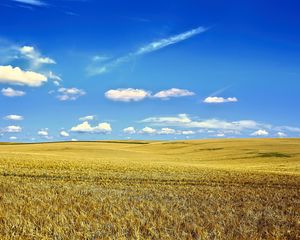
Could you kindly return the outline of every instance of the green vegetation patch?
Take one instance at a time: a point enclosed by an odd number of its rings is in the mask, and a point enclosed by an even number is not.
[[[257,157],[270,158],[268,157],[284,158],[289,158],[292,156],[289,154],[277,152],[267,152],[265,153],[258,153]]]

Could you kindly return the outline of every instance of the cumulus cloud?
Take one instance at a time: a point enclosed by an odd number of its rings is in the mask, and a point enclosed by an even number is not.
[[[37,134],[40,136],[44,137],[48,137],[49,134],[47,130],[46,129],[42,130],[44,129],[40,130],[39,130]]]
[[[20,115],[8,115],[3,118],[6,120],[20,121],[24,119],[24,117]]]
[[[110,124],[105,122],[101,123],[100,123],[96,126],[92,126],[86,121],[82,122],[84,123],[79,124],[76,126],[72,127],[70,131],[74,132],[83,133],[101,133],[106,134],[111,132],[112,130],[111,126]]]
[[[17,137],[13,136],[9,137],[10,140],[17,140]]]
[[[129,134],[135,134],[136,132],[135,128],[133,127],[126,127],[128,128],[124,128],[123,131],[124,133]]]
[[[195,95],[196,94],[192,92],[185,89],[172,88],[170,89],[161,91],[153,95],[152,96],[151,92],[143,89],[136,89],[130,88],[122,89],[124,88],[121,88],[117,89],[112,89],[106,92],[105,95],[108,99],[115,101],[129,102],[132,101],[140,101],[145,99],[146,98],[157,98],[166,100],[172,97],[182,97]]]
[[[56,64],[56,62],[52,59],[48,57],[45,57],[41,56],[41,53],[33,47],[31,46],[23,46],[18,49],[22,57],[23,57],[27,59],[31,62],[32,66],[36,68],[44,64]]]
[[[39,73],[38,73],[31,71],[24,71],[18,67],[13,67],[10,65],[6,66],[0,66],[0,83],[10,84],[15,85],[26,85],[32,87],[38,87],[42,85],[43,83],[47,82],[47,77]]]
[[[106,92],[105,94],[106,98],[107,98],[114,101],[120,101],[125,102],[136,101],[140,101],[150,96],[150,92],[146,91],[142,89],[136,89],[130,88],[124,89],[121,88],[113,90],[113,89]]]
[[[12,125],[10,126],[8,126],[3,129],[2,128],[2,132],[9,133],[17,133],[22,132],[22,128],[20,126],[16,126]]]
[[[235,97],[230,97],[226,98],[220,97],[208,97],[202,102],[207,103],[223,103],[232,102],[236,102],[239,100]]]
[[[270,134],[265,130],[260,129],[256,131],[251,134],[251,136],[266,136]]]
[[[144,127],[140,132],[140,133],[145,134],[154,134],[158,131],[157,130],[150,127]]]
[[[8,97],[20,97],[25,95],[26,93],[23,91],[15,90],[11,88],[3,88],[1,91],[2,95]]]
[[[65,131],[60,131],[60,136],[63,137],[69,137],[69,133]]]
[[[58,91],[59,95],[57,95],[57,97],[60,101],[64,101],[75,100],[82,96],[86,94],[83,90],[75,88],[59,88]]]
[[[87,116],[81,117],[80,116],[79,121],[90,121],[95,119],[95,116],[94,115],[91,115]]]
[[[123,56],[111,60],[107,63],[103,65],[95,67],[91,66],[88,69],[89,74],[92,75],[96,75],[106,73],[123,63],[128,62],[137,57],[138,56],[144,55],[159,50],[168,46],[173,45],[180,42],[188,39],[201,33],[203,33],[208,30],[207,29],[201,26],[194,29],[166,38],[151,42],[141,47],[135,51]]]
[[[196,134],[196,132],[191,130],[177,130],[172,128],[166,127],[164,127],[160,129],[156,129],[149,127],[144,127],[143,129],[138,132],[138,133],[142,134],[161,135],[189,135]],[[135,132],[137,132],[136,130]]]
[[[191,135],[196,134],[196,132],[191,130],[184,130],[179,132],[181,133],[179,134],[186,135]]]
[[[176,134],[176,130],[171,128],[162,128],[159,132],[158,130],[158,134],[164,135],[175,134]]]
[[[168,99],[172,97],[180,97],[191,96],[195,95],[195,93],[185,89],[172,88],[170,89],[161,91],[153,95],[154,98]]]

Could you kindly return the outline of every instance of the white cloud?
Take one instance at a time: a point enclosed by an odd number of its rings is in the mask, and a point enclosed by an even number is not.
[[[84,121],[84,122],[78,125],[71,128],[72,133],[73,132],[84,133],[109,133],[113,130],[112,129],[110,124],[105,122],[103,123],[98,124],[97,126],[93,127],[86,121]]]
[[[78,139],[72,138],[71,141],[75,141],[73,142],[78,141]]]
[[[154,134],[158,131],[157,130],[150,127],[144,127],[140,132],[140,133],[145,134]]]
[[[158,131],[158,135],[159,134],[163,135],[176,134],[176,130],[175,129],[167,128],[162,128],[162,129]]]
[[[11,133],[17,133],[22,132],[22,128],[20,126],[16,126],[12,125],[13,126],[8,126],[3,129],[2,132]]]
[[[203,27],[200,27],[193,29],[173,36],[155,41],[149,43],[144,46],[140,47],[139,49],[124,56],[117,58],[113,59],[106,64],[96,67],[89,67],[88,70],[89,74],[94,75],[102,74],[107,72],[123,63],[130,61],[138,56],[144,55],[158,50],[166,47],[180,42],[188,39],[201,33],[203,33],[208,30],[207,29]]]
[[[86,116],[79,118],[79,121],[90,121],[95,119],[95,116],[93,115],[88,115],[90,116]]]
[[[55,74],[51,71],[50,71],[45,74],[49,79],[53,80],[54,85],[59,86],[60,86],[60,82],[62,81],[61,77]]]
[[[160,49],[179,42],[183,41],[201,33],[202,33],[208,30],[207,29],[202,27],[198,27],[198,28],[193,29],[167,38],[152,42],[140,48],[135,54],[136,55],[140,55],[156,51]]]
[[[38,87],[42,85],[43,83],[47,82],[47,77],[39,73],[38,73],[31,71],[24,71],[22,70],[18,67],[13,67],[9,65],[7,66],[0,66],[0,83],[10,84],[17,85],[26,85],[32,87]]]
[[[154,98],[157,98],[168,99],[172,97],[178,97],[191,96],[195,95],[195,93],[185,89],[172,88],[170,89],[161,91],[153,95]]]
[[[37,6],[44,6],[48,5],[44,2],[39,0],[12,0],[12,1],[21,3],[26,4]]]
[[[37,134],[40,136],[47,137],[48,137],[49,134],[47,130],[39,130]]]
[[[17,137],[13,136],[9,137],[10,140],[17,140]]]
[[[186,135],[191,135],[195,134],[195,132],[191,130],[184,130],[179,132],[181,133],[179,134]]]
[[[24,119],[24,117],[20,115],[8,115],[3,118],[6,120],[8,120],[19,121]]]
[[[7,97],[20,97],[25,95],[26,93],[23,91],[15,90],[11,88],[3,88],[1,91],[2,95],[6,96]]]
[[[140,101],[145,99],[146,98],[157,98],[166,100],[172,97],[178,97],[191,96],[196,94],[192,92],[184,89],[171,88],[171,89],[161,91],[153,95],[152,95],[150,91],[147,91],[143,89],[138,89],[128,88],[126,89],[120,88],[118,89],[112,89],[106,92],[105,95],[108,99],[115,101],[129,102],[132,101]]]
[[[65,131],[61,131],[60,134],[61,137],[69,137],[69,133]]]
[[[223,103],[232,102],[236,102],[239,100],[235,97],[230,97],[226,98],[220,97],[208,97],[202,102],[207,103]]]
[[[107,98],[114,101],[120,101],[125,102],[136,101],[140,101],[150,96],[150,92],[146,91],[142,89],[136,89],[130,88],[124,89],[121,88],[113,90],[113,89],[106,92],[105,94],[106,98]]]
[[[42,57],[39,51],[37,51],[34,47],[30,46],[23,46],[18,49],[21,55],[22,56],[30,61],[32,65],[32,67],[36,67],[36,68],[44,64],[56,64],[56,62],[52,59],[48,57]]]
[[[145,123],[149,123],[153,125],[162,126],[172,126],[190,128],[212,129],[233,130],[237,131],[238,130],[253,129],[257,129],[260,127],[270,127],[269,125],[261,124],[251,120],[247,120],[233,121],[231,122],[222,120],[214,119],[200,120],[202,121],[193,120],[186,114],[180,114],[174,117],[153,117],[147,118],[141,121],[141,122]]]
[[[256,131],[251,134],[251,136],[266,136],[270,134],[265,130],[260,129]]]
[[[218,137],[225,137],[225,134],[223,133],[219,133],[214,136]]]
[[[189,123],[193,122],[192,121],[188,116],[187,114],[179,114],[178,116],[174,117],[153,117],[147,118],[141,121],[142,122],[146,123],[150,123],[158,125],[183,125]]]
[[[135,128],[133,127],[126,127],[128,128],[124,128],[123,131],[124,133],[129,134],[135,134],[136,132]]]
[[[281,137],[286,137],[288,135],[286,133],[282,132],[278,132],[277,131],[276,136]]]
[[[82,96],[86,94],[83,90],[75,88],[59,88],[58,91],[59,95],[56,97],[61,101],[75,100]]]

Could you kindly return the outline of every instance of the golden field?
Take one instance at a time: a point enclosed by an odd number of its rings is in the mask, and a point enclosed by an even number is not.
[[[300,139],[227,139],[223,140],[157,141],[121,141],[71,142],[32,144],[14,144],[4,143],[0,144],[0,239],[300,239]]]

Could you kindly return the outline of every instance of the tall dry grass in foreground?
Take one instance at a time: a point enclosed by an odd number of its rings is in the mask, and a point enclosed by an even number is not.
[[[186,141],[170,142],[93,142],[34,144],[0,144],[0,239],[300,239],[300,139],[268,139],[256,140],[235,140]]]

